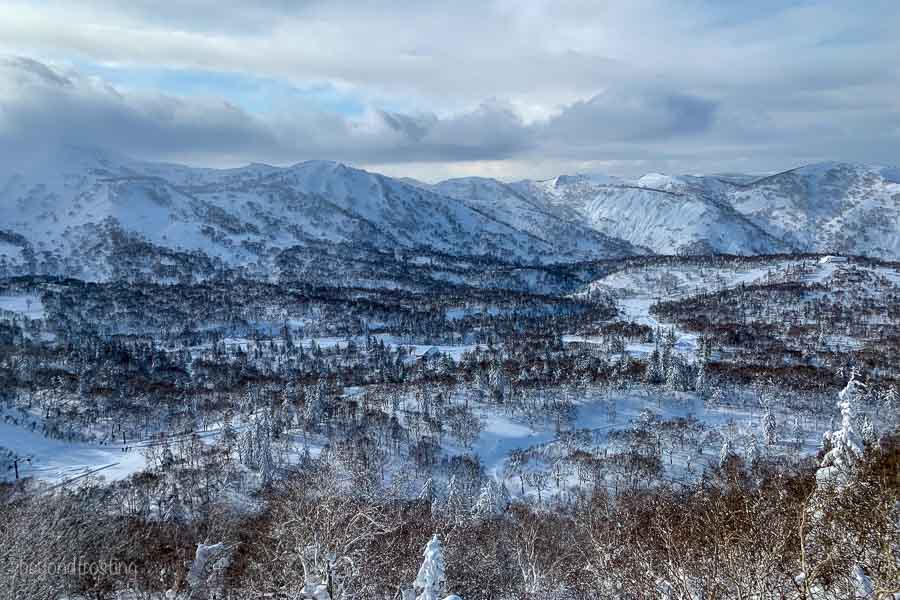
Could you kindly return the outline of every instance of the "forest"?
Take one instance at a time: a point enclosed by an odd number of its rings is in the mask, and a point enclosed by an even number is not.
[[[413,289],[328,286],[215,277],[187,282],[93,282],[45,276],[16,276],[0,281],[0,597],[89,599],[386,599],[775,598],[900,598],[900,380],[897,369],[899,275],[894,264],[858,259],[834,265],[814,256],[641,258],[603,267],[602,276],[564,292],[452,285]]]

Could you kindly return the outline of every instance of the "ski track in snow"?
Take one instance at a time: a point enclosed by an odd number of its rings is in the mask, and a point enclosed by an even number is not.
[[[3,420],[0,424],[0,446],[9,449],[19,456],[19,473],[21,478],[31,477],[57,483],[65,483],[77,480],[97,471],[102,467],[104,477],[109,480],[117,480],[124,479],[145,467],[144,454],[133,447],[129,452],[124,452],[121,445],[102,446],[95,444],[62,441],[45,437],[39,429],[34,431],[27,427],[14,425]],[[11,479],[15,476],[12,472],[0,474],[2,478]]]

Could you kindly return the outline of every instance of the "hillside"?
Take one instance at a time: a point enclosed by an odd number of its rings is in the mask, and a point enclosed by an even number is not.
[[[634,180],[592,175],[560,176],[549,180],[506,183],[484,178],[453,179],[434,184],[393,178],[327,161],[310,161],[282,168],[257,163],[234,169],[209,169],[137,161],[93,149],[61,147],[49,154],[0,166],[0,275],[51,274],[98,280],[122,278],[180,282],[231,270],[257,279],[311,278],[323,284],[413,286],[411,269],[423,272],[413,278],[463,283],[496,268],[571,264],[648,254],[681,255],[727,254],[838,253],[894,259],[900,257],[900,175],[896,169],[839,163],[821,163],[761,178],[748,175],[676,176],[652,173]],[[339,266],[340,273],[323,270],[327,264]]]
[[[586,177],[561,177],[546,181],[527,181],[516,184],[517,189],[563,211],[573,211],[594,229],[612,237],[620,238],[658,254],[701,254],[718,253],[741,254],[768,254],[790,251],[789,246],[766,232],[726,205],[696,193],[649,188],[625,182],[609,183]]]
[[[391,178],[326,161],[311,161],[284,168],[256,165],[227,170],[195,169],[181,166],[137,162],[89,149],[63,148],[52,155],[27,164],[5,165],[0,172],[0,242],[0,269],[10,274],[32,272],[69,275],[90,279],[105,279],[126,273],[158,271],[161,263],[175,271],[204,274],[217,270],[235,268],[254,275],[271,276],[284,250],[342,245],[361,251],[388,252],[420,256],[485,257],[501,263],[532,264],[619,257],[634,254],[633,248],[582,228],[587,237],[573,246],[566,236],[541,235],[518,219]]]

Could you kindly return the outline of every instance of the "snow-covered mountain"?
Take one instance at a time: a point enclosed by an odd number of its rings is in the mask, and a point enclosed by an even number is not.
[[[258,164],[222,170],[135,161],[93,149],[61,147],[49,154],[0,164],[0,274],[49,273],[96,279],[142,276],[164,280],[211,274],[224,269],[239,269],[252,277],[304,276],[313,271],[324,277],[321,261],[337,260],[355,280],[368,269],[374,282],[392,278],[405,263],[458,273],[485,259],[495,264],[529,265],[617,258],[639,254],[765,254],[799,252],[849,253],[900,259],[900,170],[835,162],[813,165],[765,177],[738,175],[705,176],[649,174],[635,180],[579,175],[508,184],[485,178],[452,179],[433,185],[371,173],[334,162],[311,161],[284,168]]]
[[[547,240],[576,260],[598,254],[598,248],[601,254],[614,257],[640,253],[632,244],[591,227],[577,212],[562,210],[552,204],[544,202],[544,198],[524,193],[512,186],[489,178],[470,177],[447,180],[429,187],[440,194],[461,200],[481,212],[541,239]]]
[[[845,163],[819,163],[761,178],[745,185],[728,186],[725,196],[731,205],[757,225],[796,248],[813,252],[859,254],[892,259],[900,258],[900,169]]]
[[[578,221],[612,239],[621,239],[650,252],[662,254],[701,253],[760,254],[801,252],[858,254],[888,259],[900,259],[900,169],[845,163],[820,163],[765,177],[736,174],[704,176],[651,173],[633,180],[581,175],[559,177],[541,181],[527,180],[503,186],[489,180],[479,180],[478,185],[459,185],[452,181],[437,185],[438,189],[452,183],[454,197],[483,204],[505,205],[507,194],[513,194],[522,204],[535,205],[570,222]]]
[[[762,229],[724,203],[698,193],[643,187],[637,182],[607,182],[588,177],[558,177],[548,181],[525,181],[515,184],[516,189],[562,211],[579,215],[590,227],[611,237],[620,238],[657,254],[695,254],[718,253],[745,254],[771,254],[789,250],[788,246]]]
[[[410,254],[435,253],[451,256],[488,256],[504,262],[523,264],[620,257],[636,253],[628,244],[612,240],[582,227],[577,244],[526,225],[529,217],[508,215],[395,179],[326,161],[311,161],[283,168],[255,164],[236,169],[215,170],[133,161],[94,150],[65,147],[36,161],[0,166],[0,268],[8,272],[50,272],[99,279],[121,275],[120,270],[153,269],[193,262],[192,268],[204,271],[236,266],[258,274],[272,270],[280,254],[290,248],[333,244]]]

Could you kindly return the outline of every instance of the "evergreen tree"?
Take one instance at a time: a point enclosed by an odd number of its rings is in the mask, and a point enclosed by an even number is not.
[[[426,481],[419,495],[419,500],[426,502],[430,504],[434,501],[436,495],[435,493],[433,480],[429,477]]]
[[[778,443],[778,424],[776,419],[770,408],[767,405],[763,420],[763,429],[765,442],[767,446],[772,446]]]
[[[721,450],[720,449],[719,466],[721,468],[725,468],[725,467],[734,455],[730,439],[726,437],[723,442]]]
[[[487,519],[503,513],[506,509],[509,502],[508,493],[502,485],[492,480],[486,480],[482,486],[478,497],[472,508],[472,514],[475,518],[482,519]]]
[[[869,416],[867,415],[863,415],[860,420],[859,430],[862,440],[867,444],[871,446],[878,442],[878,434]]]
[[[419,593],[416,600],[440,600],[444,593],[446,583],[443,550],[439,537],[436,533],[427,544],[424,554],[424,559],[414,583],[415,588]]]
[[[453,475],[448,482],[447,497],[447,507],[446,505],[447,518],[454,523],[458,523],[464,520],[467,512],[465,496],[457,477]]]
[[[694,389],[699,396],[703,399],[705,399],[709,393],[705,364],[701,363],[698,369],[697,375],[694,382]]]
[[[748,458],[751,468],[757,465],[761,457],[761,454],[759,446],[757,437],[755,435],[751,437],[748,450]]]
[[[856,379],[857,375],[854,370],[845,388],[840,392],[838,405],[841,411],[841,428],[833,432],[826,432],[825,435],[830,443],[831,448],[824,457],[816,477],[818,482],[841,488],[849,482],[858,463],[863,458],[863,441],[854,428],[854,415],[855,405],[860,391],[865,387]]]

